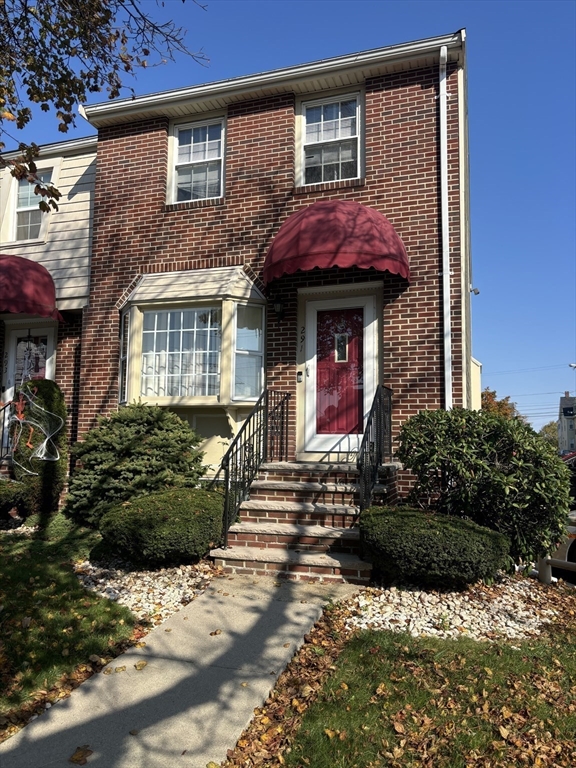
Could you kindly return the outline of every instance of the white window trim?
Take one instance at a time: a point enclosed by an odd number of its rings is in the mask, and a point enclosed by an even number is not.
[[[12,249],[46,242],[49,224],[53,211],[43,214],[38,238],[23,240],[16,240],[17,224],[17,201],[19,181],[11,175],[9,169],[5,169],[0,185],[0,200],[4,199],[4,210],[0,209],[0,244],[10,244]],[[37,162],[37,173],[51,171],[51,178],[50,182],[53,186],[58,187],[61,163],[61,158],[44,158],[42,162]],[[62,197],[58,203],[59,208],[62,206]],[[40,195],[37,200],[40,202]]]
[[[223,114],[202,119],[176,123],[172,124],[169,136],[169,158],[167,192],[166,205],[182,205],[209,200],[221,200],[225,195],[226,166],[225,162],[226,152],[226,137],[227,129],[226,120]],[[221,124],[222,128],[221,144],[222,148],[220,161],[221,165],[221,187],[219,196],[177,201],[177,180],[178,134],[180,130],[203,126]]]
[[[310,187],[321,184],[326,185],[334,183],[343,183],[353,181],[364,177],[365,137],[364,104],[364,95],[362,91],[343,91],[332,93],[328,96],[316,99],[312,99],[307,97],[298,99],[296,106],[296,166],[295,170],[296,186],[301,187]],[[305,110],[309,107],[329,104],[338,101],[343,101],[354,98],[357,100],[357,126],[358,162],[357,175],[346,179],[305,183],[305,161],[304,152],[306,144],[305,139],[306,126],[305,119]],[[343,141],[346,139],[339,139],[334,141]]]
[[[265,323],[265,302],[252,301],[248,302],[233,298],[216,297],[199,300],[155,302],[133,305],[123,312],[119,319],[121,324],[123,314],[129,313],[128,349],[126,351],[126,395],[119,404],[141,401],[149,404],[176,407],[203,406],[250,405],[259,398],[233,398],[235,370],[236,338],[236,308],[238,304],[263,306],[263,323]],[[143,323],[144,311],[166,311],[221,306],[221,327],[222,331],[220,353],[220,390],[218,395],[184,396],[164,396],[148,397],[141,394]],[[263,346],[263,366],[264,362],[265,336]],[[122,391],[119,387],[119,398]],[[263,329],[264,335],[266,331],[265,325]],[[119,352],[123,351],[120,345]]]
[[[266,322],[265,309],[265,305],[252,302],[242,302],[236,301],[234,304],[234,317],[233,338],[231,376],[231,400],[235,402],[239,401],[244,402],[256,402],[261,395],[264,388],[265,347]],[[237,311],[239,306],[249,306],[260,307],[261,311],[262,327],[262,350],[260,353],[252,351],[237,350]],[[237,396],[235,391],[236,381],[236,357],[239,353],[248,356],[259,356],[261,360],[260,391],[256,396],[252,397]]]

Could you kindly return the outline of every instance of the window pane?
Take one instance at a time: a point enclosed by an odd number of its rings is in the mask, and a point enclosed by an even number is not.
[[[20,240],[37,239],[40,235],[42,211],[38,210],[32,210],[28,211],[20,212],[17,215],[17,227],[16,240]]]
[[[262,366],[262,357],[258,355],[248,355],[236,354],[235,380],[234,391],[236,397],[254,398],[259,396],[261,392]]]
[[[356,98],[351,100],[341,102],[340,108],[341,110],[341,118],[356,117]]]
[[[263,337],[262,320],[262,308],[257,306],[250,306],[238,305],[237,310],[237,328],[236,349],[241,350],[262,352],[262,341]]]

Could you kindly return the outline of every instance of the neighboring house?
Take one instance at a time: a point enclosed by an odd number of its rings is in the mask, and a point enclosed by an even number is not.
[[[0,402],[9,403],[18,385],[28,378],[53,378],[62,386],[71,414],[72,440],[77,437],[77,410],[80,367],[80,342],[83,310],[89,302],[90,259],[96,154],[96,137],[45,145],[37,162],[39,178],[56,186],[61,193],[57,211],[42,213],[38,207],[39,197],[34,194],[34,185],[12,177],[8,169],[0,171],[0,353],[2,357],[2,391]],[[7,159],[19,153],[4,153]]]
[[[576,397],[570,396],[570,392],[566,391],[563,397],[560,398],[558,423],[558,449],[561,454],[571,452],[576,449],[576,433],[575,429],[576,419]]]

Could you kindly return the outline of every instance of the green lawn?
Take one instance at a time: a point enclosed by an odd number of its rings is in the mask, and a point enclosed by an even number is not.
[[[329,609],[281,677],[274,691],[228,756],[225,768],[244,768],[248,766],[299,768],[494,768],[573,768],[576,764],[576,591],[565,587],[541,587],[555,604],[565,609],[561,623],[549,626],[541,636],[520,641],[477,642],[467,638],[448,640],[412,636],[385,631],[348,632],[344,627],[347,610],[337,607]]]
[[[72,562],[85,558],[92,547],[99,542],[99,534],[94,531],[77,527],[58,514],[45,531],[30,536],[0,534],[0,738],[13,730],[13,726],[23,722],[44,700],[53,700],[69,694],[69,690],[92,673],[99,665],[95,658],[112,658],[133,633],[135,619],[129,610],[84,589],[72,571]]]

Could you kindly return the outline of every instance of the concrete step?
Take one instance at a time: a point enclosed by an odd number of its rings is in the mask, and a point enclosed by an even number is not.
[[[215,564],[221,566],[225,572],[273,576],[297,580],[335,581],[362,584],[369,584],[372,566],[355,555],[346,553],[310,553],[291,550],[250,547],[228,547],[211,550],[210,556],[214,558]]]
[[[293,482],[286,480],[257,480],[252,482],[251,489],[271,491],[281,491],[285,493],[289,491],[312,493],[355,493],[358,489],[357,484],[333,483],[324,483],[304,481],[300,482]]]
[[[329,526],[313,525],[303,525],[284,523],[257,523],[243,522],[234,524],[230,527],[228,535],[228,545],[233,546],[252,547],[314,552],[344,552],[357,554],[360,547],[359,528],[340,528]]]
[[[243,522],[307,524],[312,522],[342,528],[348,528],[359,514],[359,508],[351,504],[332,504],[291,501],[249,500],[242,503],[240,507],[240,515]]]

